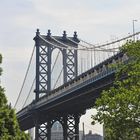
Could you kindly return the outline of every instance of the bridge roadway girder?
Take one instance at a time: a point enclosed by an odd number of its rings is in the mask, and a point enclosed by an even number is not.
[[[70,114],[81,113],[81,114],[86,111],[85,110],[93,107],[96,99],[97,98],[99,97],[101,92],[105,89],[110,87],[112,85],[114,78],[114,72],[104,77],[87,85],[79,88],[79,89],[71,91],[70,93],[63,96],[59,98],[53,100],[49,102],[45,101],[42,104],[38,105],[36,104],[38,103],[33,103],[28,106],[29,107],[24,109],[20,112],[22,115],[19,114],[17,117],[18,117],[19,123],[22,130],[26,130],[35,126],[35,120],[36,112],[38,112],[39,116],[39,124],[41,124],[47,121],[50,117],[53,119],[57,117],[63,116],[65,114]]]

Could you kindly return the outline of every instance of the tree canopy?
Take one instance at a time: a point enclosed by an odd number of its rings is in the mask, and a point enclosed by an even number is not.
[[[121,51],[127,55],[129,59],[125,64],[123,63],[119,64],[119,68],[117,64],[116,63],[117,70],[113,86],[108,90],[103,91],[101,97],[96,100],[95,107],[97,109],[97,113],[96,115],[92,115],[93,123],[92,121],[93,124],[97,121],[104,124],[105,132],[105,139],[108,140],[140,140],[140,41],[129,41],[124,45],[123,45],[120,51]],[[122,75],[126,75],[126,78],[122,79]]]
[[[23,132],[19,129],[19,125],[16,117],[15,110],[11,108],[10,104],[9,106],[6,98],[6,97],[4,93],[5,91],[0,84],[0,140],[29,140],[29,136]],[[2,56],[0,53],[0,65],[2,62]],[[2,68],[0,66],[0,77],[2,73]]]

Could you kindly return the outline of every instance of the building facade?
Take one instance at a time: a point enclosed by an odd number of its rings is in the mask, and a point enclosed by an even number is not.
[[[91,129],[88,134],[85,135],[85,137],[83,137],[83,140],[103,140],[103,136],[102,136],[98,134],[92,134],[92,133]]]

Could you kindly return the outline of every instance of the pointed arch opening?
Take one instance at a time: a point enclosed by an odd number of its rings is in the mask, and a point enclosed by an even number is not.
[[[51,77],[52,81],[51,86],[52,84],[51,88],[52,90],[58,87],[63,84],[63,60],[62,56],[63,58],[61,50],[57,48],[56,48],[52,50],[52,54],[51,58],[52,57],[51,72]]]
[[[63,129],[62,125],[59,121],[55,121],[52,126],[51,129],[51,140],[63,140]]]

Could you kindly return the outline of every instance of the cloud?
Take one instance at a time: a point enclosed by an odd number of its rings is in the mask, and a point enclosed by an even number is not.
[[[20,27],[27,29],[31,29],[32,27],[32,30],[38,27],[46,31],[49,27],[50,28],[54,31],[54,34],[58,34],[61,31],[65,29],[71,34],[74,30],[80,31],[82,35],[85,32],[90,35],[102,34],[102,32],[107,32],[105,33],[109,35],[113,33],[113,30],[115,35],[116,32],[121,34],[122,28],[123,28],[125,33],[130,31],[127,31],[130,23],[131,24],[132,18],[137,18],[139,15],[139,8],[140,6],[137,0],[133,1],[133,2],[129,0],[126,5],[126,1],[111,1],[111,0],[107,2],[99,1],[100,2],[90,1],[90,0],[85,3],[85,1],[79,1],[73,2],[75,1],[67,2],[62,0],[58,2],[59,1],[40,0],[42,1],[34,0],[36,1],[32,1],[32,5],[31,7],[33,11],[32,13],[31,11],[27,14],[26,12],[22,14],[16,15],[15,19],[15,26]]]
[[[33,0],[26,0],[25,4],[22,2],[16,2],[12,4],[12,8],[6,12],[7,18],[4,20],[3,27],[6,23],[7,29],[20,34],[17,36],[24,36],[23,31],[28,37],[27,32],[30,36],[34,34],[36,28],[41,28],[41,31],[46,33],[49,28],[56,34],[62,34],[62,30],[68,30],[69,34],[73,34],[73,30],[78,30],[83,37],[84,33],[86,38],[88,33],[88,38],[92,38],[89,36],[98,36],[97,39],[103,33],[101,40],[114,32],[114,34],[119,33],[121,34],[122,28],[124,29],[124,32],[126,32],[131,23],[132,19],[139,17],[139,11],[140,3],[138,0],[130,1],[132,0],[125,1],[127,0],[121,1],[122,0],[114,1],[110,0],[106,1],[99,0],[98,2],[94,0],[68,1],[62,0],[58,1],[50,0],[39,0],[41,1],[36,0],[32,1]],[[9,8],[11,6],[8,6],[8,10]],[[106,35],[104,34],[106,31]]]

